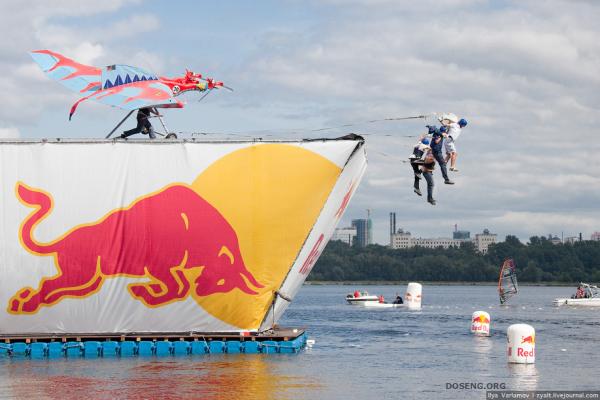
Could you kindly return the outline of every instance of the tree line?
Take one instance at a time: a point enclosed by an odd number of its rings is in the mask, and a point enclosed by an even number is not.
[[[527,244],[522,243],[516,236],[508,235],[505,241],[491,245],[485,255],[478,253],[472,243],[466,241],[459,247],[429,249],[421,247],[414,247],[407,249],[392,249],[386,246],[372,245],[362,248],[348,245],[340,241],[329,242],[308,278],[309,281],[426,281],[451,282],[497,282],[501,264],[507,258],[512,258],[516,263],[519,282],[539,283],[544,282],[573,283],[577,282],[600,283],[600,241],[583,241],[572,243],[554,244],[544,236],[532,236]]]

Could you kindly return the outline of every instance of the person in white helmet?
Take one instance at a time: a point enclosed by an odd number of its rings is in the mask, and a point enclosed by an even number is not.
[[[455,142],[461,134],[462,130],[467,124],[467,120],[463,118],[456,122],[451,122],[446,125],[447,130],[445,133],[445,138],[444,143],[446,155],[446,162],[450,161],[450,166],[449,170],[454,172],[458,172],[458,169],[456,168],[457,150],[456,152]]]

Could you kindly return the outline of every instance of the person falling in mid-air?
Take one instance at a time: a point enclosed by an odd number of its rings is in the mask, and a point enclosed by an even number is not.
[[[413,149],[413,153],[409,158],[414,174],[414,192],[421,197],[420,184],[421,174],[427,182],[427,190],[428,194],[427,201],[434,206],[436,202],[433,198],[433,190],[434,184],[432,171],[433,172],[435,165],[435,161],[429,145],[429,139],[423,137]]]
[[[159,114],[156,108],[152,107],[148,107],[144,108],[139,109],[136,117],[137,121],[137,126],[134,128],[123,132],[123,134],[119,137],[126,138],[137,133],[148,134],[151,139],[155,139],[156,135],[153,127],[149,120],[150,115],[151,113],[158,116]]]
[[[429,132],[428,133],[431,137],[431,141],[430,145],[432,152],[433,156],[439,165],[445,184],[453,185],[455,183],[449,179],[447,172],[446,166],[446,162],[442,153],[444,139],[443,135],[446,130],[446,128],[442,126],[440,130],[437,127],[428,125]]]
[[[450,161],[450,171],[457,172],[456,163],[457,153],[455,145],[455,141],[457,140],[461,133],[463,128],[467,125],[467,120],[463,118],[456,122],[451,122],[446,125],[447,131],[445,134],[444,147],[445,147],[446,155],[445,162]]]

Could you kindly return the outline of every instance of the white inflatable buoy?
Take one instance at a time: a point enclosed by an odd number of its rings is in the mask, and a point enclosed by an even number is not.
[[[414,282],[407,283],[408,284],[405,296],[405,303],[408,309],[421,309],[421,305],[422,285]]]
[[[490,336],[490,325],[491,319],[489,313],[482,311],[475,311],[472,315],[472,320],[470,329],[471,333],[480,336]]]
[[[525,324],[513,324],[508,327],[507,332],[508,347],[507,354],[509,363],[530,364],[535,363],[535,330],[532,326]]]

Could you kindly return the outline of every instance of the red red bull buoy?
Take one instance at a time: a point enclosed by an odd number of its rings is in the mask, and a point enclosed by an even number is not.
[[[507,352],[509,363],[530,364],[535,363],[535,330],[532,326],[525,324],[514,324],[508,327],[507,332],[508,347]]]
[[[471,327],[470,330],[472,334],[479,336],[490,336],[490,328],[491,318],[488,312],[482,311],[475,311],[472,315]]]

